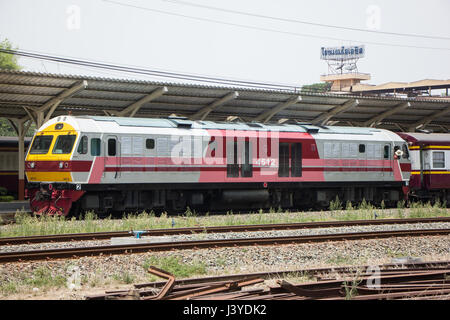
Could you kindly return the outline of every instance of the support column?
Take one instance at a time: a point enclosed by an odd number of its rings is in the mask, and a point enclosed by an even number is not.
[[[31,123],[31,119],[26,127],[24,124],[29,118],[25,118],[23,119],[7,119],[16,132],[18,137],[18,196],[18,200],[24,200],[25,186],[25,176],[24,172],[25,164],[25,154],[24,139],[29,127]]]
[[[24,200],[25,184],[25,176],[24,172],[25,162],[25,156],[24,139],[25,135],[24,124],[22,121],[18,126],[18,167],[19,165],[18,172],[18,199],[20,200]]]

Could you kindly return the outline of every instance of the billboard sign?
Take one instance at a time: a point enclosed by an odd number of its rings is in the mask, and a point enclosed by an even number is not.
[[[364,57],[365,53],[365,48],[364,44],[359,46],[352,46],[330,47],[321,47],[321,60],[345,60],[356,59]]]

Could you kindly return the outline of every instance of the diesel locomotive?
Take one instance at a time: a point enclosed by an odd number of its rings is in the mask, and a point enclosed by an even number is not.
[[[414,162],[417,158],[412,140],[391,131],[375,128],[320,126],[297,122],[280,124],[198,121],[174,117],[164,118],[132,118],[89,116],[59,116],[46,122],[35,135],[26,156],[25,168],[28,181],[26,194],[34,213],[65,215],[87,210],[99,212],[120,212],[147,209],[182,210],[188,207],[203,210],[273,208],[308,208],[318,206],[327,207],[336,196],[343,201],[359,202],[364,199],[373,203],[393,204],[408,197],[411,192],[411,180],[416,186],[416,169]],[[426,180],[425,171],[419,176]]]

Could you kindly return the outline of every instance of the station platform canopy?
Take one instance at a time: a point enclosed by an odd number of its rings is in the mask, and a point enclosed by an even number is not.
[[[31,119],[38,127],[51,118],[60,115],[92,115],[130,117],[166,117],[174,115],[193,120],[230,121],[286,123],[298,122],[325,125],[373,127],[384,128],[395,131],[415,131],[419,129],[427,129],[433,132],[447,132],[450,125],[450,99],[440,99],[363,96],[347,93],[320,93],[310,92],[297,88],[282,90],[251,88],[238,86],[212,86],[151,81],[116,79],[99,77],[0,70],[0,116],[9,119],[12,123],[21,124]]]

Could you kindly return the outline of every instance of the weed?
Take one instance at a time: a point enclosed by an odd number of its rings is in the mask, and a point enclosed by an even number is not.
[[[35,270],[30,278],[25,279],[25,284],[35,287],[42,287],[46,288],[51,287],[63,287],[66,283],[66,278],[62,276],[58,275],[53,277],[50,269],[44,267],[40,267]]]
[[[203,262],[193,261],[190,264],[182,262],[180,258],[174,257],[163,257],[159,258],[151,257],[143,263],[143,267],[146,271],[150,266],[154,266],[161,269],[173,274],[176,277],[188,277],[194,275],[206,274],[206,266]]]
[[[121,272],[120,274],[116,274],[112,276],[113,279],[119,282],[126,284],[130,284],[134,282],[135,281],[135,277],[128,272]]]
[[[339,199],[338,195],[336,195],[336,197],[334,201],[332,200],[330,201],[329,210],[334,211],[338,210],[342,210],[342,203]]]

